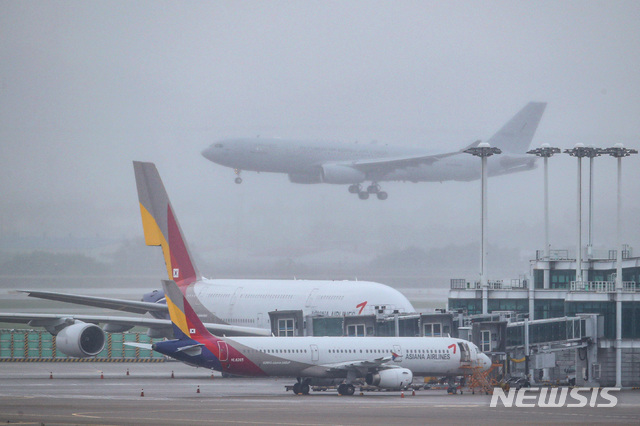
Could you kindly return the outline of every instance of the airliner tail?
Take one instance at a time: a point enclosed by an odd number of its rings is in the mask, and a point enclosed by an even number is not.
[[[153,163],[141,162],[133,162],[146,245],[161,246],[167,269],[168,278],[175,281],[183,292],[189,284],[199,280],[200,276],[192,259],[185,239],[157,169]]]
[[[492,146],[499,148],[504,152],[518,154],[525,154],[530,145],[547,104],[544,102],[530,102],[522,109],[495,134],[487,142]]]

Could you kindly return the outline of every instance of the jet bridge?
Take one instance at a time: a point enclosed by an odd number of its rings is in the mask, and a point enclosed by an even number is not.
[[[575,317],[564,317],[531,321],[525,320],[507,324],[506,349],[516,370],[520,369],[517,364],[524,363],[524,372],[534,379],[545,381],[551,380],[550,370],[560,368],[554,375],[567,377],[566,371],[571,367],[575,367],[576,374],[575,383],[579,385],[598,386],[600,366],[597,360],[597,340],[603,327],[596,314],[580,314]],[[534,370],[540,370],[538,375],[533,374]]]

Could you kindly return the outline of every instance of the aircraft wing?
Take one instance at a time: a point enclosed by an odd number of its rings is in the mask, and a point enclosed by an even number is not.
[[[342,363],[332,364],[327,364],[322,366],[326,367],[330,371],[362,370],[367,370],[371,368],[383,369],[388,368],[394,368],[394,365],[387,365],[391,360],[392,362],[392,357],[383,357],[372,360],[366,361],[351,361]]]
[[[43,291],[19,290],[20,293],[25,293],[30,297],[52,300],[70,303],[110,309],[127,312],[142,314],[149,312],[155,312],[168,313],[167,306],[164,304],[138,301],[133,301],[120,299],[80,295],[55,292]]]
[[[361,160],[350,162],[342,162],[337,164],[351,167],[366,173],[389,173],[395,170],[407,167],[415,167],[423,165],[428,165],[432,164],[440,159],[463,153],[463,151],[469,148],[478,146],[479,140],[460,150],[453,152],[430,155],[418,156],[393,157],[373,159]]]
[[[96,324],[105,324],[119,328],[119,331],[124,331],[137,326],[149,328],[164,332],[165,335],[172,336],[172,325],[170,320],[160,319],[131,317],[109,316],[80,315],[68,314],[34,314],[12,313],[0,313],[0,322],[15,323],[21,323],[39,327],[56,327],[66,322],[79,321]],[[204,323],[205,327],[212,333],[217,335],[232,336],[271,336],[270,330],[258,328],[209,323]]]

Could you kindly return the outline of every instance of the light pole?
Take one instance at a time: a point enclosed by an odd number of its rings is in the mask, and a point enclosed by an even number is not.
[[[481,237],[480,276],[481,285],[483,297],[482,304],[482,310],[483,314],[488,314],[488,286],[486,276],[486,258],[485,254],[486,240],[486,234],[485,229],[487,218],[486,193],[487,191],[487,169],[486,165],[488,157],[497,154],[501,154],[501,150],[495,147],[491,147],[488,143],[482,142],[476,147],[468,148],[465,152],[481,158]]]
[[[616,295],[616,387],[621,388],[622,368],[622,291],[623,287],[622,274],[622,257],[621,234],[621,188],[622,180],[621,176],[622,162],[622,158],[639,152],[633,149],[624,148],[623,144],[619,143],[613,147],[605,149],[601,152],[617,158],[617,229],[616,244],[617,248],[616,265],[616,279],[615,283]]]
[[[545,230],[545,256],[548,262],[550,255],[549,232],[549,213],[548,190],[548,159],[555,154],[560,153],[560,149],[556,147],[551,147],[549,144],[545,143],[541,145],[541,147],[533,150],[527,151],[527,154],[535,155],[544,159],[544,208]],[[547,284],[546,279],[544,284]]]
[[[582,263],[582,196],[582,187],[581,183],[582,181],[581,158],[586,157],[596,156],[595,153],[599,150],[593,147],[586,147],[581,143],[577,143],[573,149],[565,149],[564,152],[578,159],[577,176],[577,242],[576,265],[576,279],[575,277],[576,286],[583,286]]]
[[[588,232],[587,255],[590,260],[593,256],[592,242],[593,226],[593,180],[594,158],[599,156],[605,152],[602,148],[588,147],[585,156],[589,158],[589,201],[588,224]]]

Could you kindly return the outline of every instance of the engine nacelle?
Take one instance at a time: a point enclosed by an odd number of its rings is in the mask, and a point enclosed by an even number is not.
[[[368,385],[377,386],[381,388],[399,390],[397,389],[402,389],[411,384],[413,380],[413,374],[411,370],[404,368],[392,368],[390,369],[382,370],[375,373],[367,373],[365,380]]]
[[[66,355],[81,358],[94,356],[100,353],[103,349],[105,345],[105,336],[103,330],[96,325],[80,322],[76,323],[63,329],[57,334],[56,341],[57,349]]]
[[[322,166],[322,178],[323,182],[333,184],[353,184],[362,183],[366,178],[366,174],[354,168],[343,165],[329,164]]]
[[[300,184],[317,184],[322,183],[322,176],[319,170],[315,173],[308,173],[310,174],[302,173],[292,173],[288,174],[290,182]]]

